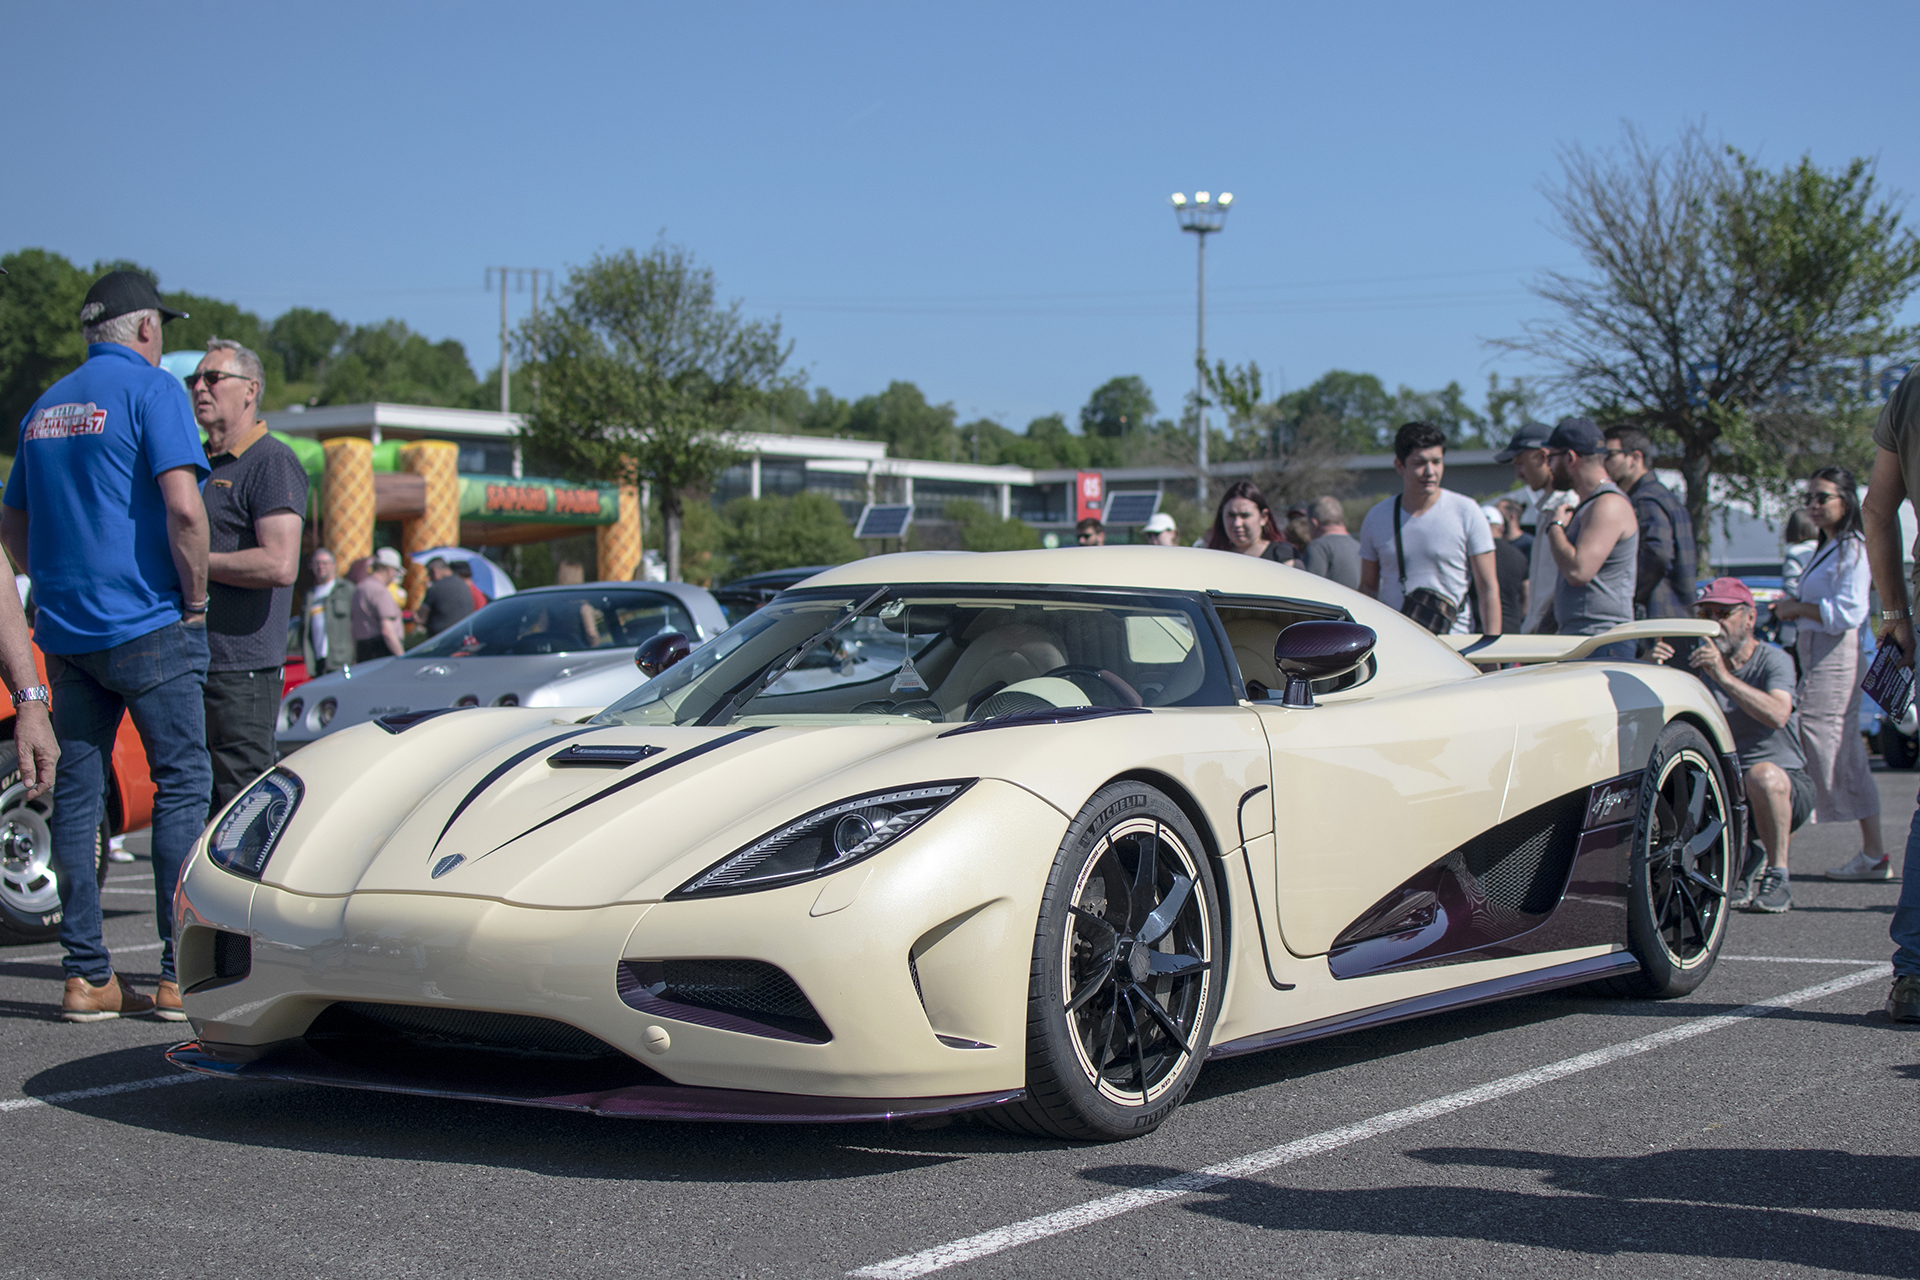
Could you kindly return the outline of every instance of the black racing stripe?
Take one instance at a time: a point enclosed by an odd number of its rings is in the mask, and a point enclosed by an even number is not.
[[[430,852],[435,851],[456,820],[485,790],[514,768],[534,756],[561,742],[593,732],[604,726],[593,726],[567,732],[547,738],[515,754],[497,766],[476,784],[454,809]]]
[[[767,725],[740,730],[700,746],[687,750],[620,780],[490,850],[489,854],[622,790],[649,779],[677,765],[713,751],[765,730]]]

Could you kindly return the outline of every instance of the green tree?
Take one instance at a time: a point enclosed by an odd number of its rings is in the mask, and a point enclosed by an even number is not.
[[[884,392],[854,401],[846,418],[846,432],[857,437],[887,442],[889,456],[949,461],[959,461],[959,449],[955,426],[957,416],[952,404],[932,405],[914,383],[895,380]]]
[[[727,573],[735,577],[769,570],[819,564],[837,564],[861,557],[862,550],[838,504],[822,493],[802,492],[791,497],[738,498],[728,502],[721,512],[724,521],[719,544],[727,559]]]
[[[962,547],[967,551],[982,552],[1036,549],[1042,545],[1038,533],[1019,519],[1003,519],[978,502],[959,498],[945,503],[943,517],[957,526]]]
[[[10,455],[16,450],[19,423],[46,387],[82,363],[87,355],[80,331],[79,312],[86,292],[94,278],[60,255],[32,247],[0,258],[7,275],[0,279],[0,451]]]
[[[1137,376],[1128,375],[1111,379],[1095,390],[1079,413],[1081,429],[1085,435],[1117,439],[1152,428],[1158,410],[1146,383]]]
[[[1489,373],[1486,400],[1487,425],[1483,432],[1492,448],[1502,447],[1519,428],[1541,411],[1542,398],[1533,384],[1518,375],[1504,385],[1499,373]]]
[[[470,407],[478,384],[462,344],[450,338],[435,344],[397,319],[355,327],[341,342],[337,354],[325,365],[317,400],[322,405],[382,401],[452,407]]]
[[[1638,424],[1675,443],[1695,529],[1705,530],[1713,473],[1755,485],[1774,482],[1836,453],[1836,439],[1858,435],[1863,421],[1860,362],[1904,356],[1914,349],[1915,331],[1896,322],[1899,310],[1920,283],[1920,239],[1901,225],[1898,197],[1880,192],[1873,162],[1860,158],[1826,171],[1806,156],[1778,171],[1766,170],[1738,151],[1714,145],[1696,125],[1667,147],[1656,147],[1630,126],[1618,148],[1593,153],[1575,145],[1563,152],[1563,177],[1545,192],[1561,234],[1585,260],[1587,275],[1548,273],[1534,289],[1558,314],[1499,345],[1535,356],[1555,370],[1551,385],[1604,421]]]
[[[783,342],[778,324],[742,320],[739,303],[720,304],[711,268],[699,267],[685,248],[660,243],[643,256],[627,249],[572,270],[550,309],[521,325],[522,357],[536,364],[541,394],[523,429],[532,452],[573,474],[614,482],[648,480],[662,507],[668,577],[679,578],[681,525],[686,491],[704,486],[737,455],[729,434],[769,391],[780,388],[790,345]]]
[[[324,377],[330,360],[351,331],[351,327],[325,311],[296,306],[283,313],[272,322],[267,343],[279,356],[288,382],[318,384]]]

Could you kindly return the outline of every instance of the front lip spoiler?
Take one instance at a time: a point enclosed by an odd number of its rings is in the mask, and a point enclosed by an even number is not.
[[[581,1112],[619,1118],[760,1123],[866,1123],[948,1115],[1015,1102],[1025,1097],[1025,1089],[976,1094],[901,1098],[857,1098],[803,1095],[676,1085],[639,1085],[599,1092],[555,1095],[489,1093],[453,1088],[437,1088],[418,1077],[348,1066],[315,1052],[302,1041],[293,1039],[266,1046],[210,1046],[194,1040],[175,1045],[165,1055],[170,1063],[186,1070],[234,1080],[274,1080],[468,1101],[481,1101]]]

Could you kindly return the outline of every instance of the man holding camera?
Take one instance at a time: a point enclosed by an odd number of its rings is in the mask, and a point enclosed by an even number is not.
[[[1695,617],[1718,622],[1721,635],[1695,642],[1685,661],[1706,684],[1725,714],[1732,732],[1754,830],[1730,904],[1752,912],[1776,914],[1792,909],[1788,866],[1790,835],[1807,821],[1813,809],[1815,787],[1805,768],[1794,701],[1796,678],[1792,660],[1778,646],[1759,640],[1755,633],[1757,609],[1751,590],[1738,578],[1722,577],[1712,581],[1694,604]],[[1664,663],[1676,652],[1667,640],[1654,643],[1649,658]]]

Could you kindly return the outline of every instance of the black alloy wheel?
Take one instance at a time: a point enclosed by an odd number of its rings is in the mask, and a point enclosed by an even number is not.
[[[1642,998],[1670,998],[1695,990],[1713,966],[1726,933],[1729,892],[1738,869],[1731,807],[1717,755],[1699,731],[1686,723],[1669,724],[1657,741],[1644,775],[1631,859],[1629,901],[1629,947],[1642,966],[1638,973],[1607,980],[1605,985],[1618,994]]]
[[[1206,1054],[1223,978],[1216,957],[1221,929],[1216,894],[1200,840],[1183,812],[1160,791],[1134,781],[1102,787],[1070,826],[1047,884],[1037,926],[1029,995],[1027,1099],[988,1115],[990,1120],[1017,1131],[1081,1140],[1112,1140],[1146,1134],[1161,1123],[1188,1093]]]

